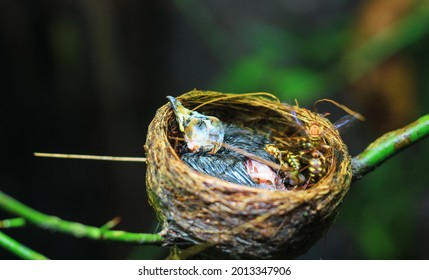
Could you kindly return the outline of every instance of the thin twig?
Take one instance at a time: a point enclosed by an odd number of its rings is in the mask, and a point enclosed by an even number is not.
[[[29,207],[0,191],[0,208],[1,208],[15,215],[21,216],[31,223],[41,228],[53,231],[58,231],[63,233],[70,234],[76,237],[83,237],[91,239],[102,240],[116,241],[129,243],[148,244],[161,244],[164,238],[159,234],[134,233],[117,230],[110,230],[104,227],[100,228],[86,225],[80,223],[64,220],[58,217],[47,215]]]
[[[425,115],[414,122],[400,129],[387,133],[376,140],[372,143],[360,154],[352,159],[353,175],[353,179],[356,180],[360,179],[369,172],[373,170],[378,166],[385,162],[388,159],[404,149],[429,136],[429,115]]]
[[[49,153],[45,153],[35,152],[33,156],[40,157],[60,158],[75,159],[96,160],[112,161],[116,161],[137,162],[146,162],[146,158],[142,157],[129,157],[107,156],[88,155],[74,154],[69,154]]]
[[[47,260],[48,258],[41,254],[27,247],[0,231],[0,246],[1,246],[12,253],[19,257],[23,259],[34,260]]]

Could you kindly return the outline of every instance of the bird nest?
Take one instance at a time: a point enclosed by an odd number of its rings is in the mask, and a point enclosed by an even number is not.
[[[324,160],[324,173],[310,184],[308,169],[302,171],[308,180],[300,186],[283,190],[260,189],[228,182],[196,171],[182,162],[180,158],[180,152],[183,136],[178,128],[174,113],[169,103],[159,108],[149,127],[145,148],[147,157],[147,172],[146,177],[149,202],[154,208],[163,228],[164,245],[180,249],[181,257],[249,259],[267,259],[294,258],[304,253],[318,240],[323,236],[335,218],[341,203],[351,184],[351,161],[346,147],[333,125],[324,117],[306,109],[281,103],[274,97],[265,93],[245,94],[228,94],[194,90],[177,98],[184,105],[201,113],[218,117],[222,122],[252,128],[260,133],[264,133],[282,149],[286,149],[290,138],[303,134],[303,129],[316,123],[321,132],[318,141],[323,141],[325,149],[319,148],[316,144],[313,148],[322,153]]]

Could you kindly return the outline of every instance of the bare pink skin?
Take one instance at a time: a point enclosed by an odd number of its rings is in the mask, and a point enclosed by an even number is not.
[[[268,166],[264,164],[254,160],[248,159],[245,164],[248,173],[254,182],[260,185],[264,188],[271,190],[280,190],[284,189],[284,185],[278,183],[278,177],[276,173]]]

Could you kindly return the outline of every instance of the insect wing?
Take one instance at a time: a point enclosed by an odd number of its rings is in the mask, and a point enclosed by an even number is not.
[[[346,115],[342,117],[337,121],[333,124],[334,128],[340,132],[344,132],[346,130],[357,121],[357,118],[351,115]]]
[[[293,111],[291,112],[295,120],[295,121],[299,126],[300,127],[302,128],[303,126],[303,124],[298,118],[295,111],[291,110]]]

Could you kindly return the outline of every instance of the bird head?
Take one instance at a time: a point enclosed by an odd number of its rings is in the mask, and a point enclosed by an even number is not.
[[[213,116],[207,116],[188,109],[181,104],[177,99],[171,96],[167,96],[170,102],[176,117],[180,131],[184,133],[184,138],[187,144],[188,149],[192,152],[198,152],[203,151],[215,154],[221,147],[224,139],[225,130],[222,122],[217,118]]]

